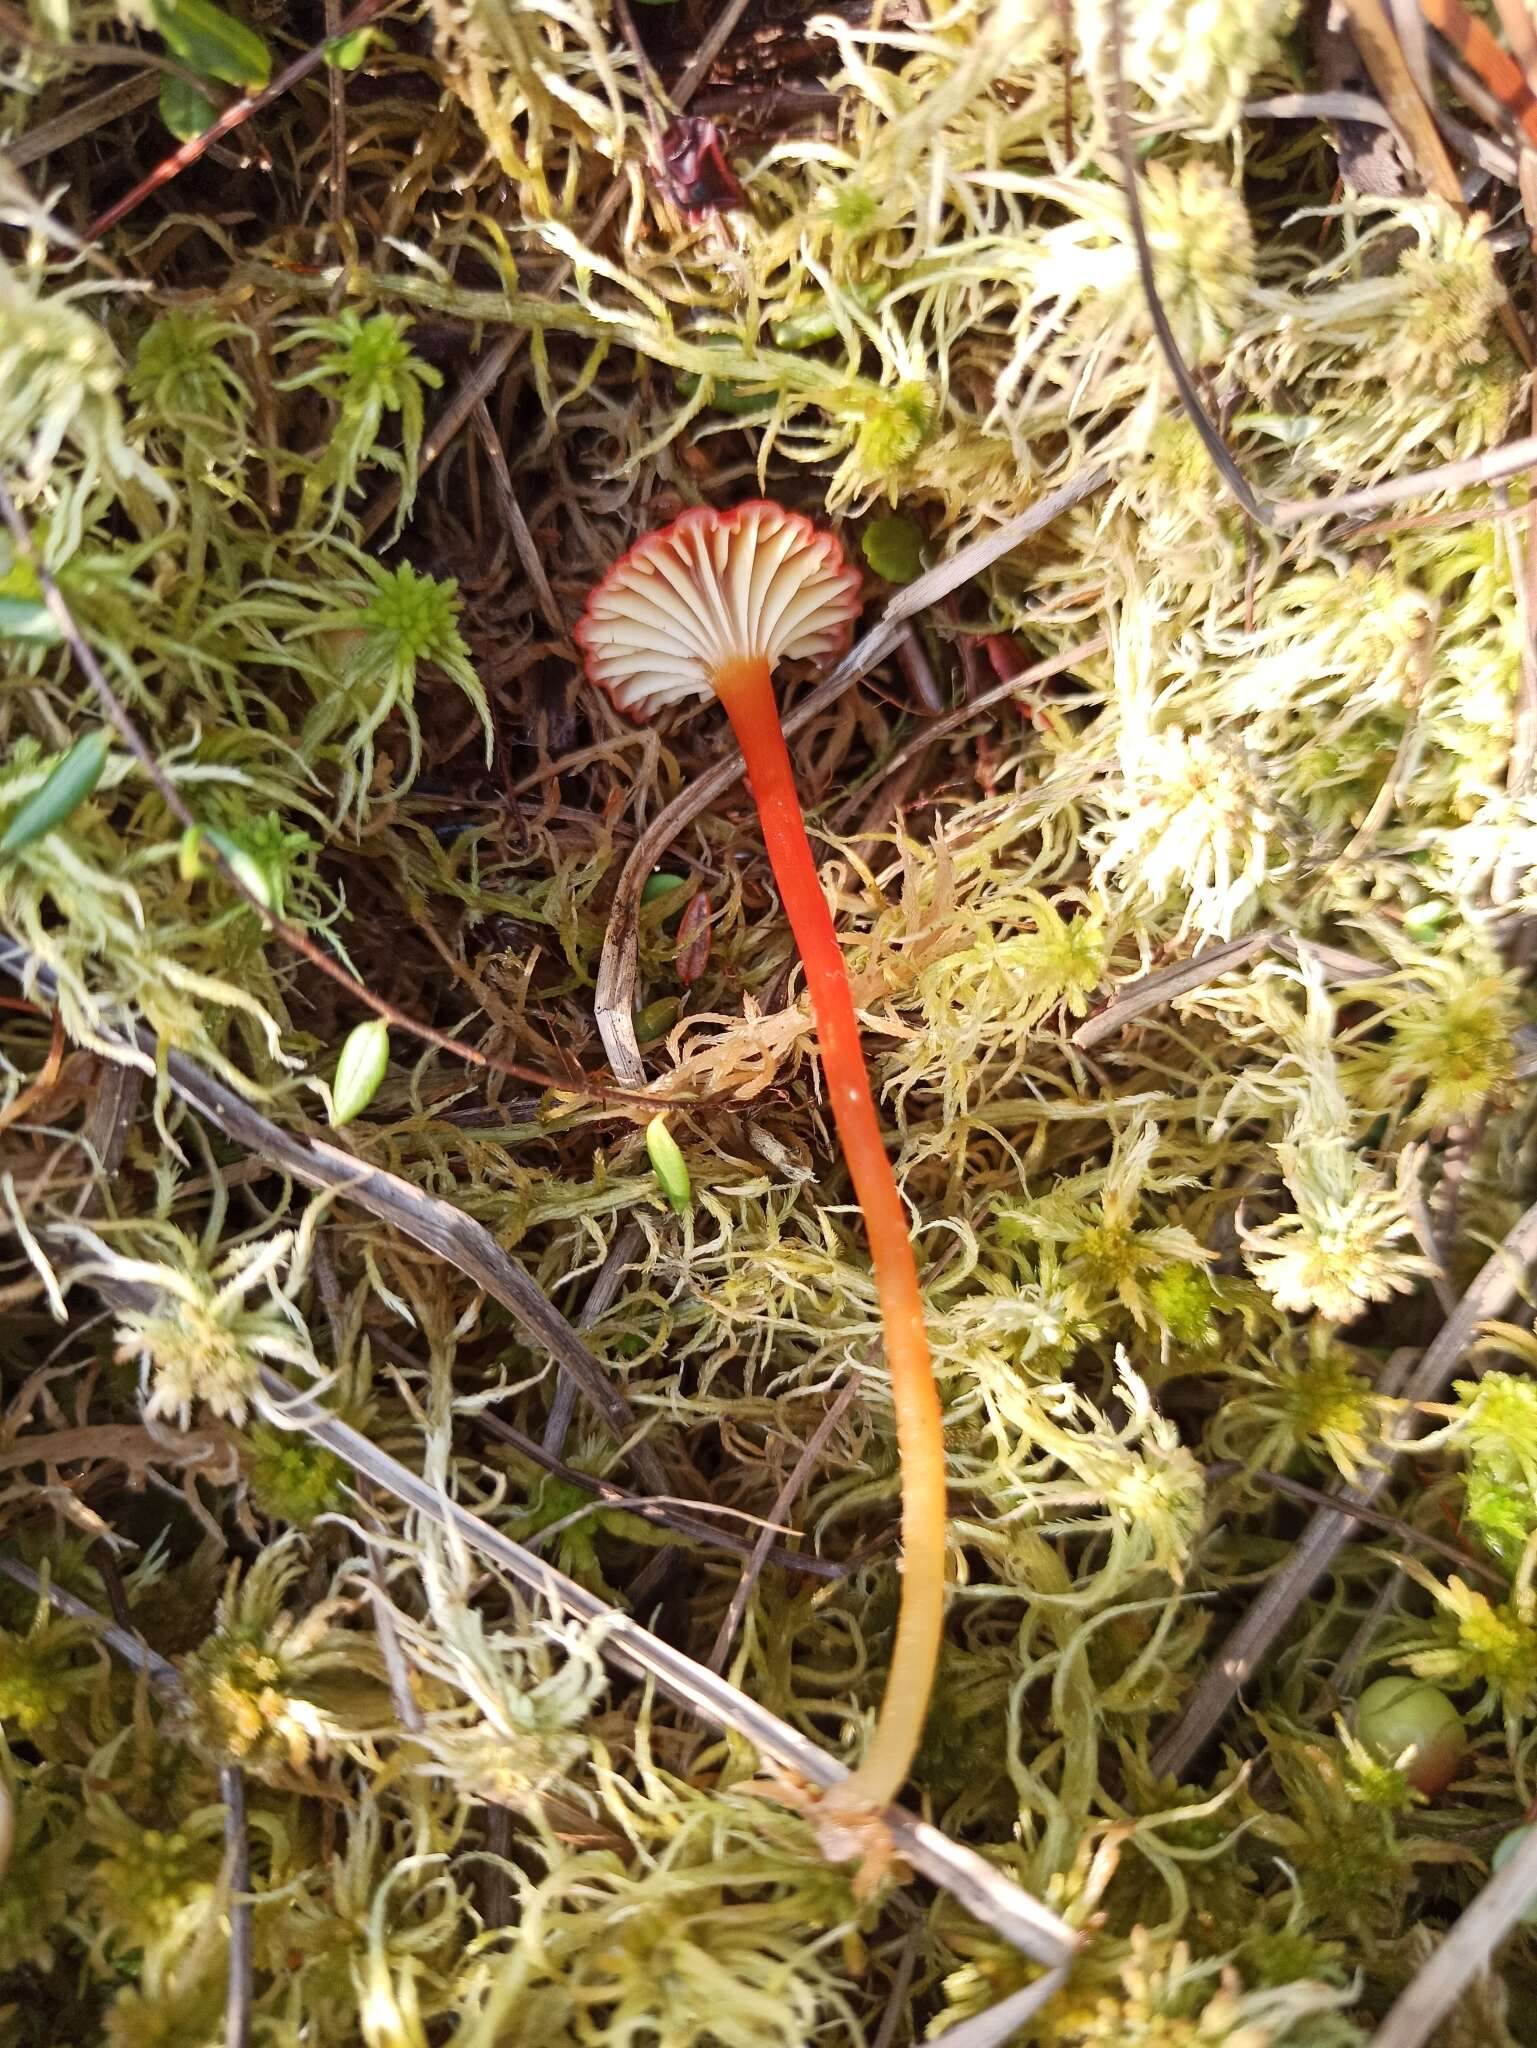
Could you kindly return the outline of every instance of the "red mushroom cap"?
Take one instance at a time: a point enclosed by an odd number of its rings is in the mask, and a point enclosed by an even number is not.
[[[670,703],[714,694],[718,675],[726,666],[761,659],[772,669],[783,658],[825,659],[845,649],[859,608],[860,573],[846,564],[836,537],[770,500],[753,500],[723,512],[696,508],[636,542],[595,587],[574,633],[589,679],[606,689],[620,710],[642,718]]]

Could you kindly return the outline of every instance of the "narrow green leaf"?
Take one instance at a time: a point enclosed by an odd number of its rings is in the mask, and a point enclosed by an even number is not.
[[[179,875],[183,881],[192,882],[203,879],[210,870],[205,851],[205,836],[201,828],[194,825],[185,829],[178,844],[177,859]]]
[[[830,305],[823,300],[798,313],[788,316],[772,325],[771,334],[775,346],[789,350],[805,349],[830,339],[838,332],[837,321]],[[877,305],[887,289],[887,280],[883,277],[854,286],[851,295],[864,311],[870,311]]]
[[[106,763],[110,739],[104,727],[96,729],[74,744],[59,761],[40,788],[19,806],[0,837],[0,855],[12,855],[64,824],[98,784]]]
[[[271,76],[271,56],[264,42],[253,31],[210,0],[150,0],[156,24],[172,52],[199,75],[240,87],[259,89],[266,86]]]
[[[674,1211],[680,1215],[687,1215],[692,1209],[692,1189],[688,1168],[681,1151],[667,1126],[666,1115],[658,1115],[646,1127],[646,1143],[652,1166],[663,1192]]]
[[[359,1114],[373,1099],[386,1073],[389,1059],[388,1027],[383,1019],[370,1019],[354,1028],[345,1041],[337,1063],[332,1086],[331,1126],[339,1129]]]
[[[186,141],[202,134],[217,120],[219,109],[213,100],[188,82],[168,74],[162,81],[158,99],[158,110],[164,125],[177,140]]]

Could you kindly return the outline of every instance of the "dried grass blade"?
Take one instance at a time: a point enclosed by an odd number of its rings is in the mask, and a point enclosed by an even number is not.
[[[391,1224],[465,1273],[507,1309],[534,1342],[570,1373],[609,1430],[624,1444],[635,1471],[649,1491],[668,1492],[668,1479],[657,1453],[639,1437],[640,1423],[597,1359],[521,1267],[505,1253],[484,1227],[450,1204],[315,1137],[300,1136],[280,1128],[232,1090],[180,1054],[171,1054],[165,1065],[174,1091],[225,1135],[309,1187],[333,1191]],[[51,979],[16,943],[0,939],[0,969],[53,995]],[[141,1028],[124,1036],[154,1056],[154,1037]]]
[[[1316,1511],[1287,1559],[1219,1649],[1174,1726],[1163,1736],[1152,1757],[1156,1774],[1182,1776],[1219,1725],[1232,1702],[1325,1571],[1354,1526],[1351,1514],[1333,1506]],[[1413,1430],[1415,1404],[1438,1399],[1481,1323],[1504,1312],[1518,1293],[1523,1277],[1537,1259],[1537,1207],[1536,1203],[1524,1213],[1480,1271],[1402,1389],[1405,1411],[1398,1433]],[[1370,1505],[1389,1483],[1397,1459],[1390,1453],[1357,1486],[1339,1491],[1351,1504]]]
[[[270,1370],[262,1375],[265,1390],[288,1424],[302,1429],[357,1472],[500,1568],[524,1590],[574,1618],[600,1626],[602,1656],[638,1676],[654,1681],[662,1692],[692,1713],[747,1740],[772,1763],[822,1790],[848,1776],[844,1766],[719,1676],[678,1651],[431,1486],[352,1428],[323,1411]],[[903,1809],[890,1808],[886,1816],[899,1855],[1002,1937],[1053,1969],[1067,1963],[1077,1947],[1077,1935],[1050,1910],[977,1855]]]
[[[1537,1890],[1537,1831],[1534,1827],[1503,1869],[1491,1878],[1395,2002],[1371,2040],[1368,2048],[1420,2048],[1452,2009],[1468,1982],[1486,1967],[1497,1944],[1523,1919]]]

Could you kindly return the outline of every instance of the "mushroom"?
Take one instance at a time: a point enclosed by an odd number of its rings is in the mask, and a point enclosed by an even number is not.
[[[820,1803],[824,1817],[845,1816],[851,1825],[894,1800],[911,1766],[926,1718],[942,1631],[946,1528],[943,1431],[908,1224],[870,1090],[844,959],[811,851],[771,682],[772,669],[784,658],[825,659],[845,649],[859,604],[859,573],[845,564],[836,538],[773,502],[751,501],[726,512],[694,509],[637,542],[594,588],[575,634],[589,676],[629,715],[642,718],[664,705],[715,695],[725,708],[742,751],[768,854],[805,970],[828,1096],[844,1157],[862,1210],[878,1291],[901,1463],[903,1564],[900,1607],[888,1681],[863,1765]]]

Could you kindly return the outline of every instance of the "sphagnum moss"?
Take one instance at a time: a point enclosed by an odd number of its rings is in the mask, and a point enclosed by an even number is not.
[[[229,162],[186,170],[87,253],[71,237],[170,147],[146,105],[107,112],[92,45],[163,47],[144,15],[56,0],[13,54],[0,116],[25,168],[0,178],[0,477],[112,688],[201,826],[383,997],[551,1080],[554,1095],[463,1068],[393,1027],[388,1071],[339,1142],[486,1225],[587,1334],[685,1498],[797,1527],[845,1576],[759,1575],[734,1642],[732,1677],[817,1742],[852,1750],[884,1690],[895,1611],[896,1446],[882,1401],[846,1407],[790,1497],[799,1453],[880,1333],[857,1216],[830,1149],[806,1002],[739,797],[724,794],[665,854],[709,917],[643,922],[638,959],[646,1071],[693,1098],[668,1114],[692,1187],[686,1216],[660,1200],[633,1110],[561,1086],[602,1061],[591,1010],[613,879],[639,831],[719,750],[681,721],[635,732],[571,689],[569,629],[593,580],[645,527],[767,493],[858,539],[894,513],[936,559],[1090,463],[1109,483],[919,623],[947,707],[988,687],[996,659],[1105,647],[889,765],[923,730],[902,669],[848,693],[795,741],[796,764],[923,1270],[952,1492],[944,1654],[912,1788],[931,1814],[1088,1931],[1070,1983],[1025,2029],[1030,2048],[1342,2048],[1365,2039],[1534,1798],[1533,1344],[1514,1321],[1488,1330],[1379,1504],[1402,1526],[1351,1541],[1178,1788],[1148,1761],[1225,1628],[1290,1552],[1296,1510],[1263,1482],[1367,1475],[1405,1420],[1382,1384],[1532,1197],[1524,928],[1537,897],[1521,515],[1433,494],[1378,530],[1247,531],[1175,400],[1141,292],[1114,144],[1109,0],[959,0],[943,9],[754,10],[725,45],[709,105],[747,206],[685,216],[655,175],[634,57],[596,0],[440,0],[265,109]],[[533,1608],[315,1452],[261,1386],[273,1366],[466,1506],[532,1541],[560,1495],[559,1562],[697,1656],[709,1656],[740,1568],[539,1471],[525,1441],[627,1487],[624,1456],[473,1282],[342,1200],[323,1211],[177,1107],[164,1062],[187,1053],[297,1127],[362,1013],[296,963],[205,861],[118,737],[91,792],[0,865],[0,920],[54,979],[59,1037],[37,981],[0,1007],[0,1199],[9,1222],[0,1536],[177,1662],[182,1693],[162,1699],[75,1622],[0,1579],[0,1770],[13,1823],[0,1910],[0,2041],[218,2042],[229,1966],[216,1767],[235,1758],[247,1780],[255,2039],[314,2048],[779,2048],[932,2035],[1020,1987],[1031,1969],[947,1901],[919,1921],[822,1864],[802,1820],[738,1795],[755,1761],[605,1667],[603,1638]],[[1497,181],[1472,206],[1360,192],[1327,127],[1254,104],[1322,84],[1317,54],[1285,0],[1122,10],[1154,280],[1199,386],[1256,491],[1304,498],[1495,446],[1516,419],[1524,372],[1501,316],[1531,278]],[[0,831],[104,712],[60,642],[32,563],[0,540]],[[1351,1700],[1382,1675],[1445,1689],[1470,1736],[1457,1776],[1429,1802],[1353,1733]],[[1484,2043],[1520,2041],[1537,1952],[1517,1931],[1469,2001]],[[1073,1035],[1123,987],[1231,937],[1246,947],[1090,1044]],[[680,78],[708,9],[633,10],[662,81]],[[149,1025],[141,1096],[110,1088],[100,1051],[130,1017]],[[491,363],[485,407],[432,422]],[[255,19],[275,46],[319,29]]]

